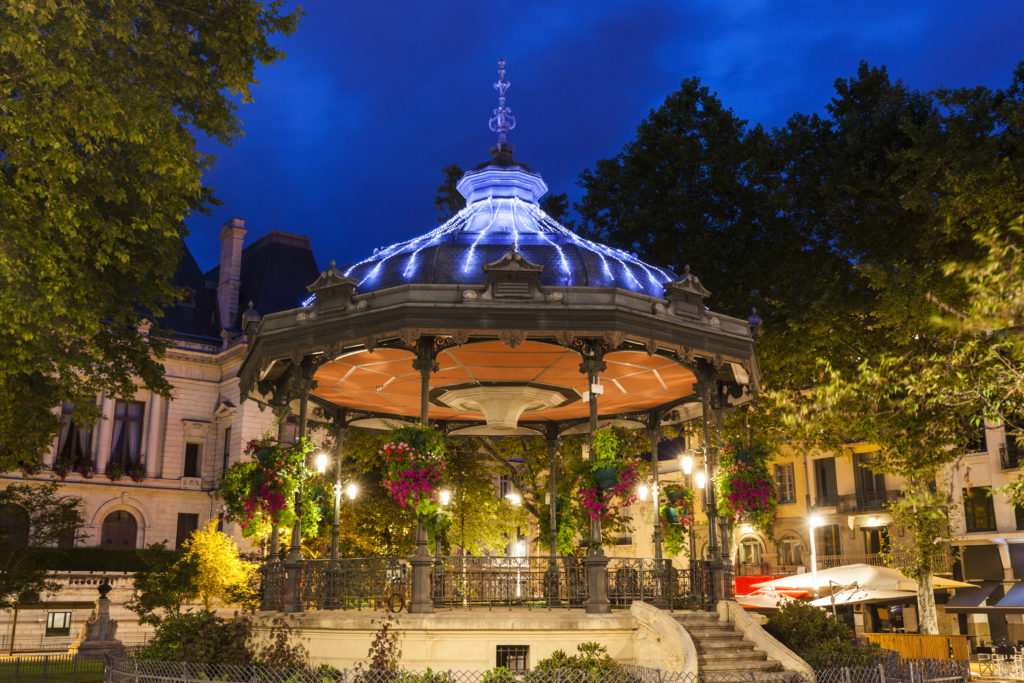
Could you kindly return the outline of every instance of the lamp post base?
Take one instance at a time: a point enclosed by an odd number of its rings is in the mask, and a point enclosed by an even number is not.
[[[598,548],[590,550],[584,560],[587,575],[588,597],[585,603],[585,612],[593,614],[610,613],[611,607],[607,591],[607,567],[610,558],[605,556],[602,549]]]

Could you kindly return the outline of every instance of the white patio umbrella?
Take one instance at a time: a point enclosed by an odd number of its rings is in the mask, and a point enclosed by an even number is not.
[[[793,602],[794,598],[786,594],[773,591],[759,591],[746,595],[737,595],[735,599],[743,608],[768,609],[777,609],[789,602]]]
[[[831,585],[848,586],[855,584],[863,588],[899,591],[917,591],[917,582],[893,568],[857,563],[818,571],[816,584],[812,573],[797,574],[751,585],[756,588],[782,589],[789,588],[811,590],[827,588]],[[936,576],[932,576],[934,589],[973,587],[975,585]]]
[[[911,600],[916,598],[916,591],[887,590],[855,586],[851,586],[835,592],[831,595],[814,600],[810,604],[820,607],[826,607],[857,604],[876,602],[882,602]]]

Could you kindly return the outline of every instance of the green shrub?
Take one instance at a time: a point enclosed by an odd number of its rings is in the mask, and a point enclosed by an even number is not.
[[[452,683],[452,679],[445,673],[432,671],[432,669],[428,667],[425,672],[420,673],[416,673],[401,671],[396,673],[391,679],[391,683]]]
[[[577,645],[577,654],[571,656],[560,650],[554,651],[551,656],[538,662],[536,666],[523,677],[523,683],[539,683],[546,682],[551,680],[550,672],[560,669],[567,669],[584,671],[600,674],[600,679],[605,683],[624,683],[630,679],[620,664],[607,654],[607,647],[595,642],[585,642]]]
[[[250,656],[246,646],[250,631],[250,623],[246,618],[226,620],[211,612],[199,611],[186,611],[166,618],[158,624],[150,641],[137,655],[139,659],[244,665],[250,664]]]
[[[843,661],[843,666],[858,665],[873,665],[885,657],[878,645],[872,644],[865,648],[857,646],[853,641],[853,635],[846,624],[829,616],[827,612],[803,600],[788,602],[768,617],[765,630],[815,668],[830,666],[830,662]]]
[[[498,666],[485,672],[481,683],[513,683],[515,680],[515,676],[506,667]]]
[[[102,548],[97,546],[84,546],[69,548],[42,548],[38,549],[48,569],[56,571],[111,571],[134,572],[145,569],[147,565],[143,558],[144,553],[152,552],[151,550]],[[163,550],[169,557],[176,559],[181,555],[177,550]]]

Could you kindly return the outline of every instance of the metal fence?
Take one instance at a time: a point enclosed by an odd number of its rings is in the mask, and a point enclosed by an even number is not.
[[[54,655],[18,656],[11,658],[0,658],[0,683],[101,683],[103,679],[104,665],[102,661],[63,654],[65,655]]]
[[[535,669],[527,671],[514,671],[498,668],[483,672],[476,671],[430,670],[425,671],[338,669],[327,666],[311,669],[149,661],[128,656],[107,659],[106,680],[112,683],[154,683],[162,681],[189,683],[196,681],[222,681],[226,683],[967,683],[969,679],[968,663],[948,660],[902,659],[897,656],[886,656],[877,664],[866,666],[840,666],[815,668],[815,680],[797,673],[784,671],[767,672],[747,671],[740,673],[710,672],[695,675],[632,665],[617,665],[609,668],[565,669]],[[76,680],[55,677],[49,680]]]
[[[882,649],[875,663],[866,663],[864,658],[834,658],[828,661],[811,662],[817,679],[817,683],[966,683],[969,679],[969,661],[963,661],[916,658],[912,659],[901,658],[895,651]]]
[[[127,658],[111,659],[107,666],[107,679],[112,683],[155,683],[165,681],[188,683],[203,681],[222,681],[226,683],[540,683],[814,683],[800,675],[789,672],[745,672],[741,674],[713,673],[696,675],[635,666],[618,666],[607,668],[569,669],[537,669],[519,672],[496,668],[485,672],[428,669],[424,671],[336,669],[325,666],[317,669],[279,668],[214,664],[189,664],[177,662],[157,662]]]
[[[574,557],[532,557],[451,556],[437,558],[430,574],[430,596],[436,608],[546,607],[583,608],[589,595],[587,573],[584,560]],[[407,604],[411,596],[412,567],[407,560],[399,558],[347,558],[338,560],[320,559],[306,560],[299,570],[303,609],[311,610],[336,609],[372,609]],[[693,568],[678,568],[669,559],[609,558],[606,576],[607,596],[614,607],[627,607],[636,599],[673,609],[705,609],[711,604],[706,595],[707,578],[704,563],[695,563]],[[280,562],[265,567],[263,609],[278,610],[282,608],[285,583],[285,568]]]

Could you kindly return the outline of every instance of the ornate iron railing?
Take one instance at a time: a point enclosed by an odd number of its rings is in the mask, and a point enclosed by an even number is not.
[[[263,576],[263,585],[261,609],[266,610],[281,610],[283,603],[283,595],[285,587],[285,571],[283,565],[280,561],[265,563],[262,568]]]
[[[902,490],[886,490],[867,493],[861,493],[839,496],[836,504],[837,512],[843,513],[856,512],[879,511],[888,509],[889,505],[902,497]]]
[[[400,596],[403,605],[408,603],[411,591],[411,568],[407,560],[400,558],[345,558],[337,560],[321,559],[305,560],[301,584],[303,608],[312,610],[333,609],[370,609],[387,605],[394,595]]]
[[[587,570],[584,557],[557,557],[553,565],[549,557],[514,557],[455,556],[437,558],[430,574],[430,597],[437,608],[491,608],[500,606],[583,608],[589,596]],[[264,569],[263,610],[282,610],[287,572],[298,571],[303,609],[369,609],[407,605],[411,597],[412,568],[405,558],[347,558],[338,560],[312,559],[295,566],[285,563],[270,563]],[[635,558],[609,558],[605,577],[608,598],[613,607],[627,607],[634,601],[639,600],[674,609],[705,609],[710,608],[709,583],[705,562],[696,562],[685,568],[676,567],[672,561]],[[731,587],[731,570],[726,578],[726,585]]]

